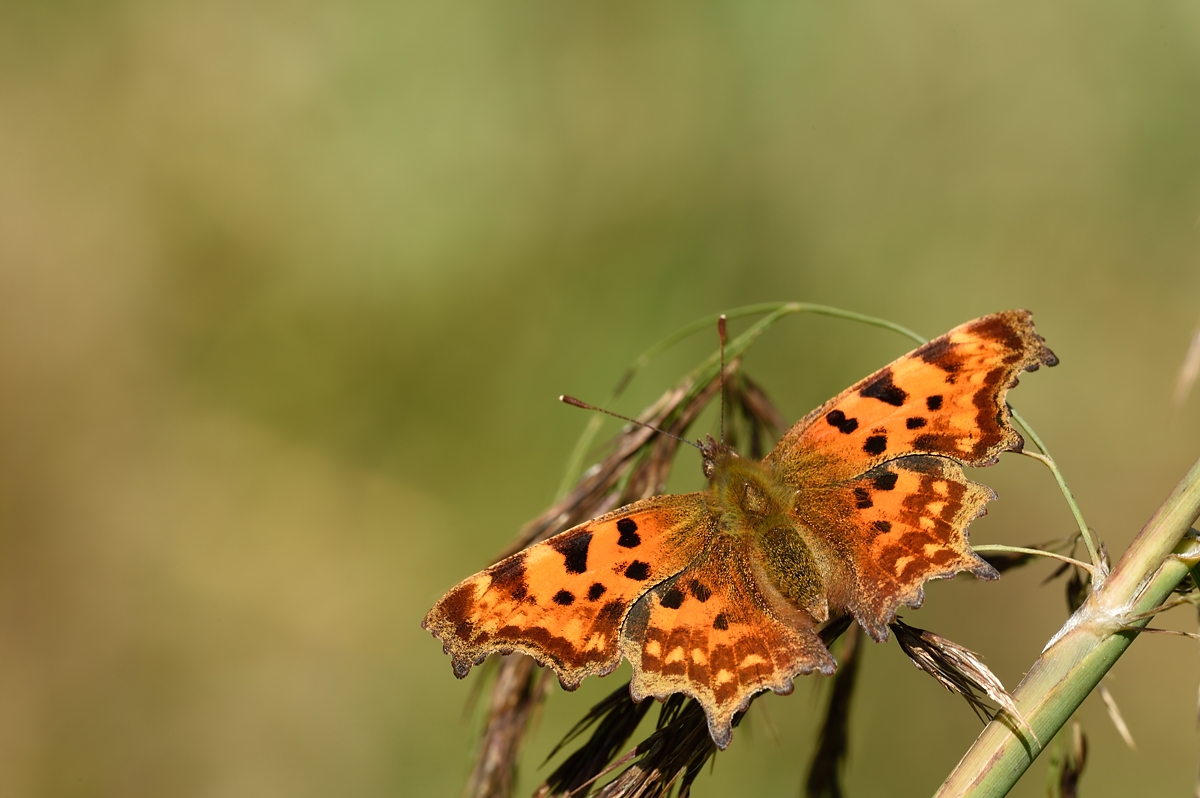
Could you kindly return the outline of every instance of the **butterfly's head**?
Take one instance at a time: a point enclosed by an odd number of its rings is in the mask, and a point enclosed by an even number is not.
[[[700,443],[700,448],[703,458],[703,473],[711,482],[720,472],[728,470],[729,461],[739,457],[736,451],[728,445],[713,439],[711,435],[706,435],[706,440]]]

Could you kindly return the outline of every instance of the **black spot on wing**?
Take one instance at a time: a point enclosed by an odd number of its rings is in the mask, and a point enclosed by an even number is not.
[[[890,532],[892,528],[891,522],[884,520],[880,520],[873,522],[872,526],[878,531],[882,533]]]
[[[588,600],[594,602],[604,595],[607,589],[603,584],[598,582],[592,584],[588,591]]]
[[[909,396],[906,392],[894,384],[891,369],[887,367],[874,379],[858,391],[859,395],[868,398],[872,398],[897,407],[902,406]]]
[[[726,615],[724,613],[720,613],[714,618],[713,625],[713,629],[724,630],[728,630],[728,623]]]
[[[625,569],[624,574],[627,578],[639,581],[644,581],[649,578],[650,570],[649,564],[641,561],[635,560]]]
[[[887,447],[887,437],[884,435],[874,435],[867,438],[862,448],[864,452],[870,455],[879,455],[886,451]]]
[[[617,521],[617,528],[620,535],[618,542],[619,546],[625,548],[635,548],[640,545],[641,541],[640,537],[637,533],[638,527],[635,521],[629,518],[623,518]]]
[[[675,588],[671,588],[662,596],[661,605],[671,609],[678,609],[681,605],[685,597],[682,591]]]
[[[898,474],[894,472],[886,472],[875,477],[872,482],[873,487],[877,490],[884,491],[890,491],[894,489],[898,478]]]
[[[926,426],[927,420],[922,417],[911,417],[906,420],[906,427],[911,430],[918,429]]]
[[[689,589],[694,597],[700,602],[704,603],[708,601],[712,594],[710,589],[696,580],[692,580],[689,584]]]
[[[859,509],[866,509],[873,506],[869,491],[863,487],[854,488],[854,492],[856,501],[856,507]]]
[[[586,572],[587,568],[588,552],[592,536],[592,531],[585,531],[574,536],[562,539],[552,539],[549,544],[559,553],[563,555],[567,573],[580,574]]]
[[[941,408],[943,403],[943,395],[934,395],[927,398],[926,401],[927,408],[932,411],[935,411]]]
[[[825,418],[828,423],[839,430],[842,434],[850,434],[858,428],[858,421],[854,418],[847,418],[843,411],[835,409],[826,414]]]
[[[574,595],[568,591],[564,590],[561,590],[553,596],[553,601],[557,604],[564,606],[568,606],[574,603],[575,599]]]

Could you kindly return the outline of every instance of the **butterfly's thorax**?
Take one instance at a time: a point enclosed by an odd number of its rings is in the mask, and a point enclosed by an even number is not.
[[[719,534],[742,537],[747,544],[746,552],[769,583],[794,606],[808,612],[816,619],[823,620],[828,616],[822,581],[817,563],[796,522],[794,507],[796,492],[772,464],[740,457],[727,447],[715,452],[710,462],[710,507],[717,520]]]
[[[740,457],[729,448],[717,454],[712,463],[710,482],[710,505],[718,519],[719,529],[723,534],[744,535],[778,524],[786,524],[792,511],[795,491],[778,478],[772,469],[760,461]]]

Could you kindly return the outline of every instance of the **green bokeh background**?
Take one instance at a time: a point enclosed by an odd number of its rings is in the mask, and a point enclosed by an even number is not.
[[[1190,2],[639,3],[295,2],[12,2],[0,4],[0,794],[18,796],[457,796],[468,768],[476,721],[466,709],[469,691],[418,621],[441,592],[485,563],[550,501],[584,415],[552,401],[562,391],[600,401],[636,353],[695,317],[744,303],[792,299],[828,303],[893,319],[931,336],[993,309],[1028,307],[1063,365],[1028,376],[1013,397],[1058,458],[1089,520],[1117,555],[1200,450],[1200,401],[1173,415],[1169,396],[1200,311],[1200,7]],[[1140,749],[1125,749],[1094,696],[1080,712],[1092,744],[1085,795],[1190,794],[1197,766],[1197,646],[1181,637],[1139,640],[1109,680]],[[979,731],[978,721],[889,644],[868,649],[854,720],[848,783],[853,795],[929,795]],[[926,607],[905,617],[979,651],[1011,686],[1065,617],[1060,587],[1039,587],[1048,565],[986,585],[963,579],[931,586]],[[791,419],[907,349],[896,335],[827,318],[784,320],[745,362]],[[822,703],[814,681],[759,702],[697,795],[797,795]],[[973,529],[973,541],[1024,544],[1068,533],[1072,520],[1039,464],[1010,455],[982,475],[1003,497]],[[552,697],[529,743],[520,793],[532,790],[548,746],[621,675]],[[702,335],[659,359],[615,409],[634,412],[713,347]],[[1045,764],[1039,761],[1014,794],[1042,795]],[[694,456],[682,453],[678,485],[700,484]],[[1166,625],[1195,626],[1185,611]]]

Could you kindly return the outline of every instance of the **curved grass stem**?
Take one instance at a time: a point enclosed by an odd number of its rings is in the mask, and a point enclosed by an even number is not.
[[[1085,570],[1095,578],[1095,569],[1091,565],[1067,556],[1044,550],[1031,548],[1010,546],[997,544],[974,545],[970,546],[974,551],[985,553],[989,552],[1026,554],[1046,557],[1065,562]]]
[[[1107,576],[1107,566],[1102,555],[1099,542],[1085,520],[1080,509],[1059,468],[1043,442],[1033,429],[1010,404],[1010,412],[1014,421],[1018,423],[1039,449],[1040,454],[1026,451],[1020,453],[1043,463],[1051,471],[1070,509],[1094,567],[1091,571],[1093,576],[1093,587],[1098,588]]]

